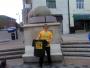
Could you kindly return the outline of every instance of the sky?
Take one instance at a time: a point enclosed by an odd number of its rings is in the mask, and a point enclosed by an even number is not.
[[[0,0],[0,15],[5,15],[10,17],[15,18],[18,23],[21,22],[22,22],[22,8],[23,8],[22,4],[22,0]]]

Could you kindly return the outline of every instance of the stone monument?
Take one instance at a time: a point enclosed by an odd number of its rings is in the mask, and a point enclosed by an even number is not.
[[[60,45],[60,23],[56,21],[56,20],[52,22],[52,20],[50,23],[50,19],[48,23],[47,23],[48,19],[47,21],[47,16],[50,16],[51,14],[50,10],[46,7],[42,6],[38,7],[30,12],[28,18],[29,16],[32,21],[29,20],[30,23],[28,24],[24,24],[23,29],[24,27],[24,40],[25,50],[25,54],[21,57],[23,57],[24,62],[38,62],[39,59],[38,58],[34,56],[34,47],[32,47],[32,43],[33,39],[35,39],[40,31],[41,31],[44,24],[45,24],[46,22],[49,27],[49,30],[52,31],[53,35],[53,39],[51,45],[51,55],[52,61],[62,61],[63,58]],[[41,17],[45,17],[44,18],[43,22],[39,22],[41,23],[37,22],[41,20],[37,19],[35,19],[41,16]],[[45,60],[46,62],[46,58],[45,56]]]

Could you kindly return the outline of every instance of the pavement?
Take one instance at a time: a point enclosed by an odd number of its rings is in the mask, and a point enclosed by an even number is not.
[[[81,43],[85,44],[83,43],[87,44],[86,43],[90,44],[90,41],[88,39],[88,33],[78,33],[74,34],[69,34],[61,35],[63,40],[62,44],[70,44],[70,43],[72,44],[75,43],[73,44],[77,43]]]
[[[52,68],[90,68],[90,60],[86,59],[64,59],[64,61],[62,62],[55,62],[53,63],[53,67]],[[28,63],[30,64],[23,63],[23,59],[21,58],[17,59],[9,60],[7,60],[7,68],[38,68],[37,65],[38,67],[38,63]],[[48,64],[47,66],[44,62],[44,66],[42,67],[47,68],[48,68]],[[77,67],[77,66],[78,66],[79,67]],[[50,67],[49,66],[49,68],[50,68]]]
[[[24,48],[24,45],[22,41],[20,40],[12,40],[8,41],[0,42],[0,50],[10,49],[23,48]]]
[[[64,43],[70,43],[70,42],[89,42],[89,40],[88,40],[88,33],[83,33],[81,34],[81,33],[77,33],[77,34],[66,34],[66,35],[62,35],[62,38]],[[4,49],[24,48],[24,45],[23,42],[21,40],[10,40],[10,41],[0,42],[0,50],[3,50]],[[76,68],[90,68],[90,66],[89,67],[87,67],[87,65],[90,65],[90,60],[87,59],[83,59],[83,60],[82,59],[65,59],[64,62],[61,62],[65,64],[69,64],[70,65],[70,64],[77,64],[78,65],[79,63],[80,67],[76,67]],[[19,59],[8,60],[7,63],[8,64],[8,68],[26,68],[22,66],[25,66],[25,64],[23,64],[23,59],[21,58]],[[53,68],[60,68],[60,65],[62,63],[54,64],[55,65]],[[68,67],[61,67],[61,68],[68,68]],[[47,68],[48,66],[45,66],[45,68]],[[31,68],[35,68],[35,66],[34,67],[31,67]],[[64,66],[64,65],[61,65],[61,66]],[[74,67],[71,67],[71,68],[74,68]],[[86,67],[84,65],[86,65]],[[82,67],[83,65],[84,67]],[[30,68],[29,66],[28,68]],[[82,64],[84,64],[82,65]],[[72,66],[72,65],[71,65]],[[17,67],[16,67],[17,66]],[[26,67],[27,68],[27,67]]]
[[[90,68],[90,60],[86,59],[85,60],[83,59],[84,60],[78,59],[74,59],[68,60],[70,59],[65,59],[65,61],[63,62],[54,62],[51,68]],[[23,63],[23,59],[14,59],[12,60],[7,60],[7,67],[5,68],[38,68],[37,65],[38,67],[38,63],[32,63],[26,64],[28,63]],[[50,68],[49,65],[48,66],[45,62],[43,65],[43,68]]]
[[[90,65],[82,65],[70,64],[63,64],[57,63],[51,66],[47,65],[42,66],[44,67],[42,68],[90,68]],[[22,64],[24,65],[13,66],[10,68],[41,68],[37,66],[39,65],[35,64]]]

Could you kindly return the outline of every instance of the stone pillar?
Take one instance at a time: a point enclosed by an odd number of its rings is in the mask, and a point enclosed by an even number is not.
[[[74,21],[73,14],[71,14],[70,17],[70,27],[74,27]]]
[[[68,15],[64,14],[63,15],[63,34],[69,34],[69,26]]]
[[[32,40],[36,38],[37,37],[39,32],[42,30],[43,30],[43,25],[45,24],[27,24],[25,25],[24,26],[24,37],[25,45],[32,45]],[[60,37],[60,23],[48,23],[49,29],[53,34],[53,39],[52,43],[55,44],[59,44],[60,42],[59,43]]]
[[[74,21],[73,14],[71,14],[70,17],[70,33],[75,33]]]

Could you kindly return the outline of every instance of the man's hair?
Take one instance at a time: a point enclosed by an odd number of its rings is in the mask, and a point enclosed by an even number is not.
[[[46,24],[44,24],[43,27],[48,27],[48,25]]]

